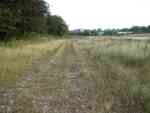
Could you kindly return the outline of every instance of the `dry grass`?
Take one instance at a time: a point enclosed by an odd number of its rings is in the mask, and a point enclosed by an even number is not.
[[[10,107],[12,111],[16,111],[16,113],[41,113],[45,112],[56,113],[106,113],[104,112],[113,113],[150,113],[150,69],[150,60],[149,62],[150,54],[150,41],[125,40],[103,39],[70,39],[64,40],[51,41],[45,42],[31,43],[23,46],[19,46],[14,48],[6,47],[1,48],[0,59],[3,64],[0,68],[3,74],[0,79],[7,83],[6,81],[15,81],[12,79],[20,78],[18,73],[22,73],[26,67],[30,67],[30,70],[26,72],[24,78],[19,80],[17,84],[21,84],[23,88],[14,90],[10,90],[6,91],[6,95],[9,92],[13,92],[12,94],[8,94],[8,98],[2,102],[0,102],[0,105],[6,104],[6,107]],[[11,100],[15,102],[11,105],[7,104]],[[31,65],[33,61],[35,65]]]
[[[149,96],[150,91],[149,87],[150,85],[149,80],[150,82],[150,60],[149,62],[150,56],[150,42],[148,41],[126,40],[102,40],[96,39],[96,42],[95,40],[80,44],[80,50],[84,50],[84,55],[86,59],[89,63],[89,65],[93,64],[93,68],[87,70],[88,73],[91,73],[87,78],[92,80],[91,83],[94,83],[95,87],[95,93],[98,94],[99,102],[98,106],[101,110],[101,106],[109,106],[111,108],[107,111],[109,112],[113,112],[114,111],[118,113],[120,109],[122,113],[124,109],[124,113],[133,112],[140,112],[149,113],[150,111],[149,106],[150,108],[150,94]],[[96,70],[92,73],[92,70]],[[91,82],[89,80],[88,83],[90,83]],[[104,103],[106,100],[106,105]],[[102,98],[104,99],[99,99]]]
[[[31,65],[32,65],[32,63],[41,59],[44,59],[49,56],[47,55],[53,54],[54,51],[55,53],[55,49],[56,49],[60,46],[63,41],[61,40],[53,41],[52,39],[51,41],[45,40],[41,40],[36,42],[32,41],[21,41],[11,42],[8,47],[7,45],[6,47],[4,46],[0,47],[0,83],[3,84],[7,85],[11,82],[16,80],[21,74],[25,69]]]

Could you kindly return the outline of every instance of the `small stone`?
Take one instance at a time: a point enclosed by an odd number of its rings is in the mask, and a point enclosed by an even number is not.
[[[1,105],[1,108],[4,109],[6,107],[3,105]]]
[[[85,105],[81,105],[82,109],[83,108],[87,107]]]
[[[14,100],[10,100],[10,103],[11,105],[14,104]]]

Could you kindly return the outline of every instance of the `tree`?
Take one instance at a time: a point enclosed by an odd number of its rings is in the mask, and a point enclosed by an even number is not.
[[[24,33],[25,32],[42,32],[46,30],[46,20],[45,16],[49,14],[48,10],[48,6],[47,3],[42,0],[18,0],[17,4],[16,2],[16,7],[18,10],[18,15],[20,19],[19,24],[18,22],[17,26],[20,30],[20,31]]]
[[[16,26],[15,26],[18,20],[18,18],[16,18],[16,12],[14,8],[13,9],[15,1],[6,0],[2,0],[1,2],[0,0],[0,36],[1,36],[0,40],[7,40],[3,37],[10,35],[10,34],[14,34],[17,30]]]
[[[104,34],[102,35],[118,35],[118,34],[117,30],[113,29],[106,29],[105,31],[104,29]]]
[[[146,33],[147,32],[147,28],[143,26],[132,26],[134,27],[130,28],[130,31],[134,33]]]
[[[147,28],[147,30],[150,34],[150,24]]]
[[[62,36],[63,35],[67,33],[68,33],[68,27],[64,20],[59,16],[55,15],[53,16],[48,16],[47,19],[47,24],[48,32],[49,34],[58,35]]]
[[[20,33],[22,34],[26,32],[37,32],[41,33],[45,31],[46,31],[46,16],[49,15],[48,4],[43,0],[1,0],[0,3],[0,36],[4,38],[1,38],[2,41],[3,39],[7,40],[9,35],[11,36],[14,34]]]

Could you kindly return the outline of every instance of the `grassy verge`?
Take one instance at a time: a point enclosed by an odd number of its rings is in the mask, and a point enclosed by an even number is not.
[[[50,40],[46,38],[40,38],[37,40],[33,40],[35,39],[30,40],[26,40],[14,41],[9,42],[6,44],[4,45],[3,43],[0,47],[0,85],[10,85],[11,83],[16,81],[17,79],[25,69],[31,65],[32,65],[32,63],[41,59],[43,59],[47,57],[53,53],[54,53],[57,48],[61,45],[62,41],[63,40],[57,40],[53,41],[52,39]]]

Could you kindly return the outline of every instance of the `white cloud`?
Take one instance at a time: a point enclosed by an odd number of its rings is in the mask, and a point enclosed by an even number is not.
[[[150,24],[150,6],[149,8],[150,1],[148,0],[45,0],[50,3],[51,7],[51,10],[52,14],[57,14],[63,17],[70,27],[70,29],[81,28],[116,28],[129,27],[135,25],[146,25]]]

